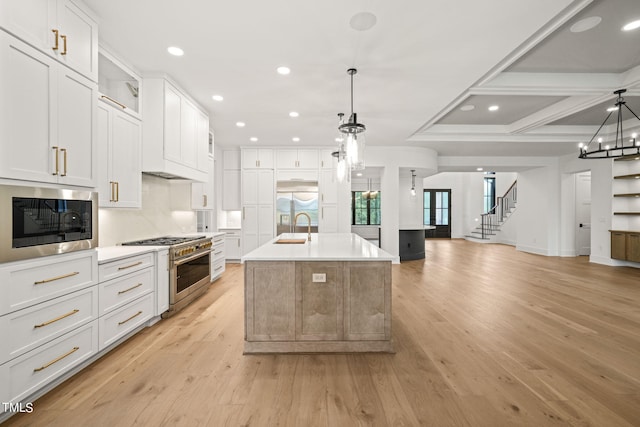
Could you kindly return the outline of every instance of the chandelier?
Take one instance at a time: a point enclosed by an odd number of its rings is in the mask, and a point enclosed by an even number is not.
[[[608,109],[609,113],[602,124],[587,144],[579,143],[579,158],[583,159],[598,158],[615,158],[640,154],[640,141],[636,140],[637,134],[632,134],[630,139],[626,142],[623,133],[623,126],[622,111],[624,107],[636,117],[640,122],[640,118],[627,106],[622,94],[626,92],[626,89],[620,89],[613,92],[618,96],[614,107]],[[615,145],[607,144],[603,146],[603,138],[596,138],[614,111],[617,111],[617,120]],[[591,143],[596,140],[597,146],[591,147]]]
[[[339,123],[338,127],[339,135],[336,139],[338,143],[338,150],[332,153],[338,160],[338,174],[340,178],[340,171],[348,169],[353,170],[361,170],[365,168],[364,154],[365,142],[365,138],[364,133],[366,129],[365,125],[357,122],[357,115],[353,110],[353,77],[357,72],[356,68],[351,68],[346,71],[350,75],[351,81],[351,114],[345,122],[343,113],[338,114],[339,119]]]
[[[411,198],[416,196],[415,181],[416,176],[415,171],[415,169],[412,169],[411,172],[412,183],[410,191]]]

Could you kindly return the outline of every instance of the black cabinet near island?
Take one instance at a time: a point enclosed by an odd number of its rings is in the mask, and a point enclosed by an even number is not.
[[[399,251],[400,261],[405,261],[423,259],[425,258],[425,230],[436,228],[432,226],[422,226],[420,227],[404,227],[399,230]]]

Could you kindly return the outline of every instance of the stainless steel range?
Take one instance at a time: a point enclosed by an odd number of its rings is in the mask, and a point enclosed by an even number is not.
[[[210,256],[212,243],[211,239],[204,236],[196,236],[192,237],[163,237],[122,243],[122,245],[169,246],[170,278],[169,276],[170,292],[169,300],[170,304],[168,311],[162,315],[163,319],[170,316],[204,293],[210,283]]]

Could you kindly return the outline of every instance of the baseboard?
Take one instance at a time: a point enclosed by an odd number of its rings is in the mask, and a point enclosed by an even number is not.
[[[550,256],[549,255],[548,251],[542,248],[529,246],[517,245],[516,246],[516,250],[529,253],[546,256]]]

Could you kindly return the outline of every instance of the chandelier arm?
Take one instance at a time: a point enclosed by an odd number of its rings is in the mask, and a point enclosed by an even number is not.
[[[640,121],[640,117],[638,117],[632,109],[631,111],[631,109],[626,103],[624,104],[627,109]]]
[[[623,145],[624,143],[623,131],[622,124],[622,110],[619,106],[618,109],[617,126],[616,133],[615,148],[618,148],[618,133],[620,136],[620,140]],[[627,103],[623,103],[624,106]]]
[[[603,128],[607,121],[610,117],[612,113],[613,112],[609,112],[609,113],[594,135],[592,137],[588,144],[587,142],[587,148],[599,133],[602,128]]]

